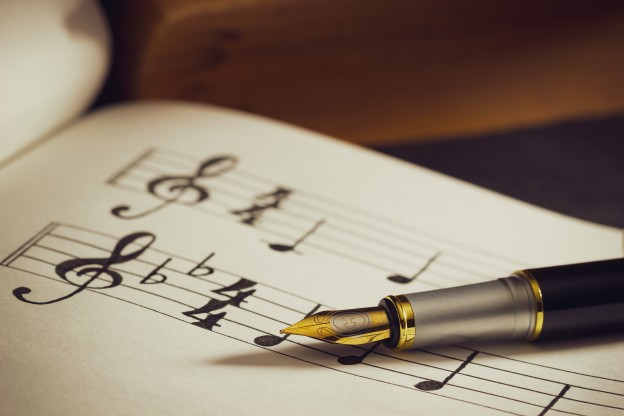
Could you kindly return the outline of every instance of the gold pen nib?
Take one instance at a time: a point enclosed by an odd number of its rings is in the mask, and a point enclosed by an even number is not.
[[[306,317],[302,320],[280,331],[284,334],[291,334],[302,335],[317,339],[335,343],[353,345],[369,343],[386,339],[390,337],[390,327],[389,320],[385,311],[382,307],[372,307],[368,308],[335,311],[322,311]]]

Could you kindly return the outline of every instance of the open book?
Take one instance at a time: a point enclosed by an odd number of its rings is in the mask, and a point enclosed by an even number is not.
[[[546,343],[462,344],[395,353],[377,345],[343,346],[281,335],[278,330],[317,310],[375,305],[383,296],[473,283],[504,276],[517,269],[610,258],[622,256],[622,234],[618,230],[565,217],[322,135],[265,119],[215,107],[169,102],[144,102],[101,109],[78,120],[0,169],[2,212],[0,219],[0,414],[327,414],[574,415],[624,414],[624,341],[621,335]]]

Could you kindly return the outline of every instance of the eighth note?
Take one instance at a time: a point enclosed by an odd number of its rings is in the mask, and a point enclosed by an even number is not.
[[[424,391],[431,391],[438,390],[444,387],[451,379],[468,365],[476,357],[479,352],[477,351],[473,351],[460,366],[441,382],[433,380],[425,380],[418,383],[414,386],[417,388]]]
[[[295,251],[296,247],[300,244],[307,238],[315,232],[325,221],[324,219],[320,219],[310,230],[307,231],[298,239],[292,244],[288,245],[287,244],[273,243],[269,243],[269,247],[273,250],[281,252],[286,252]]]
[[[189,175],[167,176],[162,176],[148,182],[147,187],[148,192],[164,202],[145,211],[133,214],[126,213],[131,209],[128,205],[121,205],[116,207],[111,210],[112,214],[120,218],[127,219],[133,219],[145,216],[161,209],[169,204],[174,202],[186,205],[195,205],[209,198],[210,194],[206,187],[195,182],[199,179],[219,176],[233,169],[237,163],[237,159],[233,156],[227,156],[213,157],[201,163],[194,174]]]
[[[266,347],[278,345],[279,344],[288,338],[290,334],[286,334],[280,337],[275,335],[269,334],[270,335],[265,335],[254,338],[254,343],[257,345]],[[306,314],[306,317],[311,315],[315,313],[319,309],[321,305],[317,304],[310,312]]]
[[[409,277],[402,275],[398,274],[392,275],[387,277],[387,279],[396,283],[406,284],[413,281],[429,268],[429,267],[442,253],[438,252],[428,260],[413,276]]]
[[[155,235],[145,232],[138,232],[126,236],[120,239],[112,251],[110,257],[104,258],[76,258],[64,261],[58,264],[55,269],[56,274],[69,284],[77,287],[73,292],[59,298],[48,301],[41,302],[28,300],[23,296],[31,292],[31,289],[26,287],[20,287],[13,290],[13,295],[18,299],[27,303],[41,305],[55,303],[69,298],[81,292],[86,289],[105,289],[115,287],[122,283],[122,276],[117,272],[109,268],[114,264],[119,264],[128,262],[137,258],[150,247],[155,240]],[[78,277],[87,276],[87,279],[81,282],[76,282],[70,279],[68,275],[71,271]],[[105,275],[109,277],[111,281],[101,280],[105,284],[96,286],[95,282],[99,279],[101,275]],[[123,252],[127,247],[139,245],[139,248],[124,254]],[[142,239],[147,240],[142,244],[137,242]]]

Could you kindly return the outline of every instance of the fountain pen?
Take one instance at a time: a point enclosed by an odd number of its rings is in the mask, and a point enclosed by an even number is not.
[[[570,336],[581,336],[592,333],[624,331],[624,258],[517,271],[510,276],[487,282],[429,291],[386,297],[376,307],[320,312],[307,316],[302,320],[282,330],[280,333],[302,335],[333,343],[353,345],[382,341],[384,346],[397,350],[403,350],[437,344],[451,344],[479,340],[508,339],[529,341]]]

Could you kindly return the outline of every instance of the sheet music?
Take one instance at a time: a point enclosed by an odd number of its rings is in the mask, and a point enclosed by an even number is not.
[[[258,414],[304,414],[333,413],[386,414],[571,415],[624,415],[623,339],[622,335],[545,344],[510,343],[454,345],[397,353],[378,345],[340,346],[279,334],[279,329],[321,309],[375,305],[382,296],[478,282],[507,275],[515,269],[622,256],[622,232],[561,216],[389,158],[289,126],[212,107],[167,103],[143,103],[102,110],[0,171],[2,206],[0,253],[0,380],[1,414]]]

